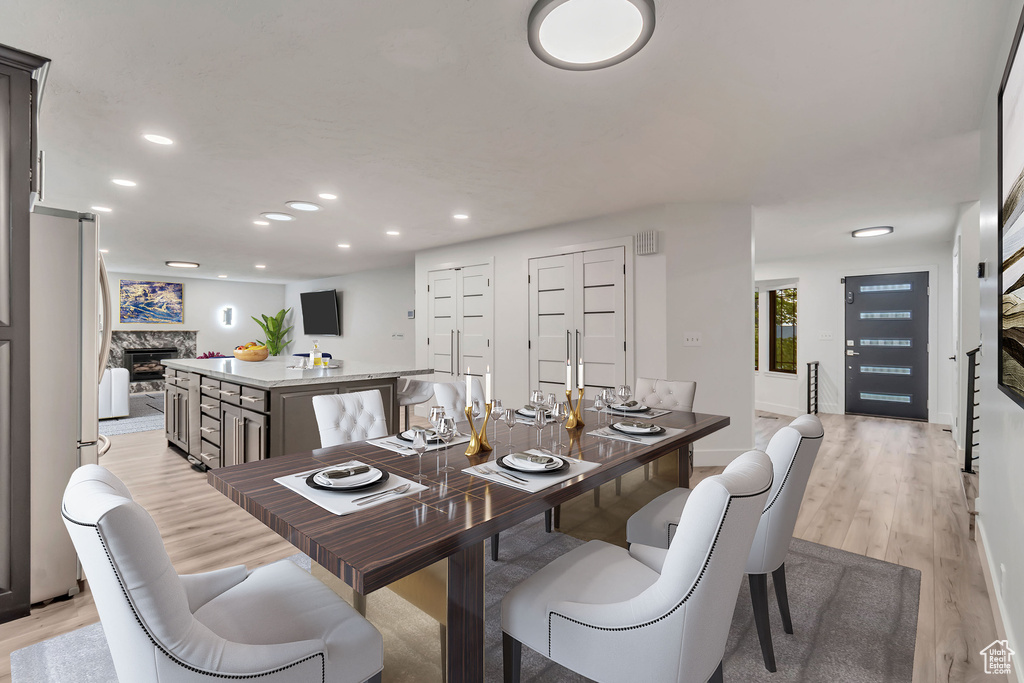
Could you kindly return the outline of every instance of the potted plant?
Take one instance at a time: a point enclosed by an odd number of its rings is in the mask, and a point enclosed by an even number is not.
[[[269,317],[265,314],[261,314],[262,320],[258,319],[254,316],[251,317],[263,330],[265,337],[265,341],[261,341],[267,348],[270,354],[276,357],[291,340],[284,337],[291,331],[292,326],[285,328],[283,326],[284,320],[291,308],[280,310],[274,317]]]

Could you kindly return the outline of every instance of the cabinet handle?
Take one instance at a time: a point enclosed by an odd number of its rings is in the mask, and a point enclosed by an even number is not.
[[[239,429],[240,421],[237,417],[233,417],[234,425],[234,444],[233,451],[235,464],[239,464],[239,449],[241,437],[240,438]]]
[[[200,384],[200,388],[202,389],[213,390],[219,390],[219,387],[217,387],[213,385],[208,385]]]
[[[222,395],[229,396],[234,396],[238,394],[238,392],[234,392],[226,390],[221,390],[218,392]]]
[[[200,403],[200,407],[206,409],[213,409],[217,407],[215,404],[210,404]]]
[[[205,433],[213,433],[219,431],[219,430],[214,428],[208,427],[200,427],[200,431],[201,431]]]
[[[262,401],[263,399],[260,397],[248,396],[242,395],[244,396],[240,396],[241,400],[253,402],[253,403]]]

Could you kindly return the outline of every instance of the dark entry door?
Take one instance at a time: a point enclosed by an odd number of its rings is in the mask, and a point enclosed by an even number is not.
[[[928,272],[845,277],[845,321],[846,413],[921,420],[928,420]]]

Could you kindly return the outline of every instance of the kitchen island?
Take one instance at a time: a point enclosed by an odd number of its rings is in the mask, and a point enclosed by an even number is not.
[[[431,369],[408,369],[350,360],[332,360],[331,368],[293,369],[296,357],[271,357],[264,361],[248,362],[232,358],[210,359],[167,359],[162,361],[165,368],[165,430],[168,443],[180,449],[190,462],[201,470],[320,448],[319,432],[312,406],[312,396],[371,390],[380,390],[390,433],[398,427],[397,377],[433,373]]]

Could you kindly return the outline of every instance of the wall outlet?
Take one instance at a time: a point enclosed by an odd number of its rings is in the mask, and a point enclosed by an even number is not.
[[[833,332],[827,331],[819,331],[819,340],[824,341],[832,341],[834,337]]]
[[[696,347],[702,346],[701,333],[697,332],[692,332],[690,333],[684,333],[683,346]]]

